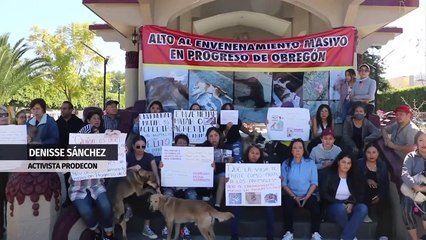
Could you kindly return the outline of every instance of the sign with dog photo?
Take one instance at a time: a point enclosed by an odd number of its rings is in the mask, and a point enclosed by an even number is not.
[[[187,135],[191,144],[197,144],[205,142],[207,138],[206,133],[207,129],[211,127],[216,126],[217,120],[217,111],[201,111],[179,110],[175,110],[173,116],[174,127],[173,128],[174,136],[179,134],[183,134]]]
[[[300,138],[305,141],[309,141],[310,125],[309,126],[310,117],[309,110],[302,108],[269,108],[267,115],[267,125],[268,135],[270,140],[290,140]]]
[[[225,187],[226,201],[226,206],[281,206],[281,181],[280,176],[281,172],[281,168],[280,164],[255,164],[227,163],[225,173],[228,180]]]
[[[164,112],[162,113],[145,113],[139,114],[139,130],[140,134],[146,138],[146,152],[153,154],[155,156],[161,156],[161,146],[171,146],[173,141],[172,136],[173,127],[172,124],[172,114],[169,112]]]
[[[99,162],[98,164],[106,165],[106,171],[86,172],[78,172],[72,171],[71,174],[72,179],[75,181],[90,179],[105,178],[112,178],[126,176],[127,167],[126,158],[126,151],[125,147],[126,133],[100,134],[78,134],[70,133],[69,144],[72,145],[77,145],[81,144],[85,145],[108,144],[118,144],[118,156],[117,161]]]
[[[162,147],[162,161],[163,165],[161,169],[161,185],[164,187],[213,187],[213,169],[212,165],[213,161],[213,147],[189,147],[167,146]]]

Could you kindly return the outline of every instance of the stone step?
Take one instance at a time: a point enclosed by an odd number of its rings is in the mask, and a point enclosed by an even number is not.
[[[256,221],[252,220],[244,219],[240,220],[240,235],[241,239],[255,239],[257,238],[264,239],[266,235],[266,224],[262,218],[255,218],[253,219],[260,219]],[[328,222],[322,222],[320,228],[320,234],[326,239],[340,239],[341,229],[336,223]],[[307,221],[296,221],[294,224],[294,234],[295,238],[310,239],[311,235],[310,228],[310,223]],[[377,222],[367,223],[362,224],[360,231],[359,229],[358,239],[374,239]],[[143,223],[143,219],[138,217],[133,217],[128,224],[128,234],[133,233],[140,233],[142,231]],[[230,220],[225,223],[215,223],[215,234],[218,236],[229,236],[231,232]],[[159,236],[165,223],[161,217],[151,220],[151,226],[152,228]],[[284,234],[283,229],[283,225],[281,221],[275,221],[275,235],[277,239]],[[197,228],[192,223],[187,227],[189,227],[193,236],[199,236],[200,234]],[[120,232],[119,227],[117,227],[117,233]]]

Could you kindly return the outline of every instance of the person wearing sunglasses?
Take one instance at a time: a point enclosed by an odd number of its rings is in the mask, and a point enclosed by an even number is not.
[[[129,170],[137,170],[141,169],[153,172],[156,178],[159,187],[160,187],[160,180],[158,168],[155,160],[153,155],[149,153],[145,152],[147,142],[144,136],[136,136],[133,140],[132,145],[132,149],[126,154],[127,168]],[[125,217],[130,218],[132,214],[130,213],[132,208],[138,215],[142,215],[144,219],[144,225],[142,235],[143,235],[151,239],[157,239],[158,237],[156,233],[151,229],[150,225],[150,221],[153,217],[154,213],[149,210],[149,201],[148,201],[150,194],[145,194],[141,196],[136,196],[135,194],[126,199],[126,210]],[[129,205],[133,207],[129,208]]]
[[[366,110],[368,115],[374,113],[375,101],[375,95],[377,88],[376,80],[369,78],[370,72],[370,66],[367,64],[361,64],[358,71],[359,73],[360,79],[356,81],[353,85],[351,95],[350,93],[351,106],[358,102],[366,103]]]

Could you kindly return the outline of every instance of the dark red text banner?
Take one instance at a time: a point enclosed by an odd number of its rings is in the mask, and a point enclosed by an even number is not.
[[[307,68],[352,66],[354,57],[356,33],[355,27],[346,27],[300,37],[287,38],[263,41],[246,41],[214,38],[186,33],[172,30],[163,27],[148,25],[141,28],[142,42],[143,63],[148,64],[162,64],[183,65],[217,67],[242,67],[265,68]]]

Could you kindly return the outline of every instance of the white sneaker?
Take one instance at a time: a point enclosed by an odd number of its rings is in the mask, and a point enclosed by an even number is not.
[[[367,214],[366,217],[364,219],[364,223],[371,223],[372,221],[372,220]]]
[[[314,232],[312,235],[312,236],[311,240],[321,240],[322,238],[322,237],[318,232]]]
[[[202,199],[204,201],[210,201],[210,197],[208,196],[203,196]]]
[[[380,235],[379,240],[388,240],[388,237],[386,236],[381,236]]]
[[[287,231],[283,236],[282,240],[293,240],[293,234],[291,232]]]
[[[142,234],[147,237],[151,239],[157,239],[158,237],[150,228],[149,226],[145,226],[143,231]]]

